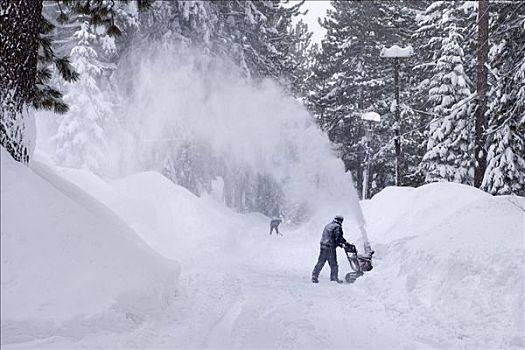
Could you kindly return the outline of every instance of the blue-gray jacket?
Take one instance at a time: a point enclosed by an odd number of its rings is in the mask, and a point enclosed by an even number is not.
[[[340,223],[334,220],[330,224],[326,225],[323,231],[320,243],[322,247],[331,248],[335,248],[343,244],[347,243],[346,239],[343,236],[343,232],[342,227]]]

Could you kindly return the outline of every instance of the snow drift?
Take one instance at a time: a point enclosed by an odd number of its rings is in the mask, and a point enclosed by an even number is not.
[[[434,183],[417,188],[387,188],[363,204],[373,247],[377,250],[375,268],[368,278],[362,280],[362,286],[382,299],[391,317],[396,318],[403,328],[433,347],[457,348],[467,346],[474,348],[515,348],[525,346],[524,328],[525,234],[525,199],[521,197],[500,196],[494,197],[473,187],[451,183]]]
[[[175,296],[179,267],[175,262],[165,259],[150,248],[118,217],[106,207],[75,186],[60,178],[49,168],[41,163],[33,162],[32,169],[14,161],[2,147],[1,156],[1,299],[2,343],[25,340],[37,336],[86,333],[101,329],[119,332],[135,327],[142,320],[161,311]]]

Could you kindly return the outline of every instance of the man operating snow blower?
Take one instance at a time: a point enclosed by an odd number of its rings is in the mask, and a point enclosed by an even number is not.
[[[322,235],[320,243],[320,252],[317,264],[315,266],[312,273],[312,283],[318,283],[318,277],[326,261],[328,261],[331,271],[330,276],[330,280],[339,283],[344,282],[338,279],[338,267],[336,251],[337,246],[344,247],[351,246],[343,236],[342,223],[344,219],[342,215],[337,215],[332,222],[325,226]]]

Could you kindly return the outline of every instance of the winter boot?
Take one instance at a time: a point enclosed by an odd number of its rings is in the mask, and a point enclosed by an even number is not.
[[[344,282],[343,281],[338,279],[339,278],[335,279],[331,279],[331,281],[336,282],[340,284]]]
[[[312,283],[319,283],[318,278],[314,276],[312,276]]]

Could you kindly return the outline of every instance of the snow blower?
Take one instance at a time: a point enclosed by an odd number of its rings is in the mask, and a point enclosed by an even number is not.
[[[368,251],[367,255],[359,255],[356,248],[354,244],[348,244],[344,246],[344,250],[350,265],[350,266],[353,271],[346,274],[345,279],[347,283],[353,283],[357,278],[361,276],[366,272],[372,270],[372,256],[374,253],[373,249]]]

